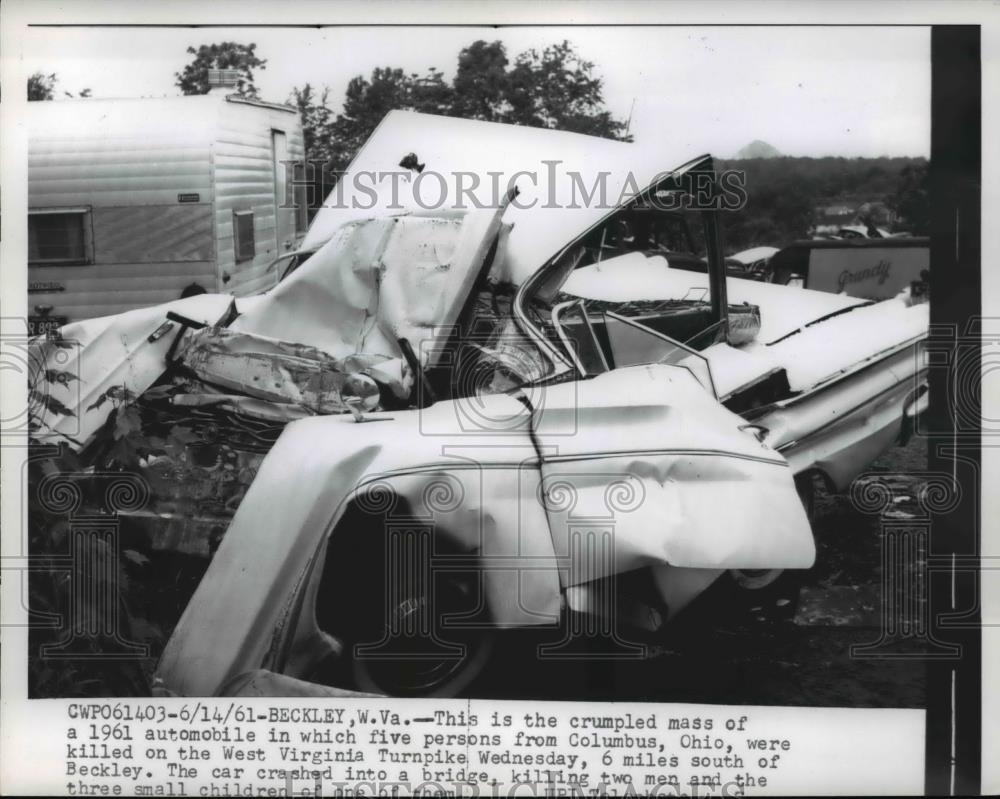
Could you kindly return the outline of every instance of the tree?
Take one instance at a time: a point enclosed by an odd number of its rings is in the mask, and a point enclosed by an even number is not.
[[[410,92],[408,100],[408,107],[421,112],[442,115],[455,115],[453,108],[455,90],[444,81],[443,73],[432,66],[425,75],[421,76],[416,73],[410,73]]]
[[[56,86],[58,78],[56,73],[45,74],[37,71],[29,77],[27,83],[27,101],[50,101],[55,99]],[[67,97],[87,98],[91,96],[91,89],[85,87],[76,95],[64,90],[63,94]]]
[[[387,113],[393,110],[408,110],[426,113],[447,114],[451,110],[453,89],[444,81],[442,72],[432,67],[426,74],[404,73],[400,68],[378,67],[373,70],[370,80],[358,75],[349,82],[342,112],[338,114],[331,127],[334,140],[332,162],[336,170],[346,168],[354,154],[358,151]]]
[[[604,108],[603,81],[594,74],[594,64],[583,59],[568,40],[551,45],[540,52],[533,49],[519,54],[510,68],[504,45],[500,41],[486,42],[480,39],[462,50],[459,55],[457,72],[453,84],[453,100],[450,113],[455,116],[577,132],[608,138],[626,140],[625,123],[616,119]]]
[[[30,75],[27,81],[27,101],[48,101],[54,99],[55,86],[57,82],[57,77],[55,73],[46,74],[39,72]]]
[[[614,119],[604,106],[602,80],[594,75],[594,64],[582,59],[568,41],[546,47],[541,53],[531,49],[519,55],[511,68],[502,42],[477,40],[459,53],[456,73],[451,85],[445,82],[442,71],[432,67],[423,75],[389,67],[375,68],[368,80],[359,74],[348,83],[343,110],[328,129],[334,140],[332,163],[343,169],[388,111],[399,109],[490,121],[566,130],[617,139],[626,139],[624,122]]]
[[[734,252],[760,245],[782,246],[795,240],[807,237],[813,221],[814,209],[818,202],[816,187],[819,181],[801,174],[813,159],[796,159],[781,157],[768,159],[752,159],[717,163],[716,167],[723,170],[734,169],[743,173],[747,195],[745,207],[723,215],[723,236],[728,251]]]
[[[594,64],[581,58],[570,43],[564,39],[563,43],[548,46],[540,54],[533,49],[520,54],[508,76],[510,84],[507,97],[512,109],[506,121],[529,126],[560,129],[613,139],[631,140],[625,133],[626,123],[615,119],[604,107],[602,79],[594,76]]]
[[[241,96],[256,98],[259,92],[253,81],[253,70],[258,68],[262,70],[266,68],[266,60],[255,56],[256,43],[246,45],[234,42],[222,42],[209,45],[202,45],[196,49],[192,47],[186,48],[189,54],[195,55],[195,59],[184,68],[183,72],[175,74],[176,84],[185,95],[207,94],[211,87],[208,80],[208,69],[236,69],[242,73],[238,80],[235,93]]]
[[[459,52],[456,74],[450,85],[439,68],[431,67],[424,73],[407,73],[397,67],[376,67],[368,78],[358,75],[349,81],[342,110],[336,115],[328,105],[329,87],[319,91],[310,84],[294,88],[288,100],[298,108],[302,119],[306,159],[313,164],[324,163],[329,176],[346,168],[353,157],[389,111],[402,110],[568,130],[624,140],[624,123],[614,119],[603,106],[602,81],[593,75],[594,65],[581,59],[569,42],[549,46],[540,54],[533,50],[519,55],[511,69],[503,42],[478,40]],[[320,186],[319,175],[313,174],[313,181]]]
[[[858,206],[855,216],[858,223],[870,228],[889,227],[893,222],[893,213],[887,203],[878,200],[874,201],[867,201]]]
[[[333,130],[334,114],[328,104],[329,88],[325,87],[319,93],[310,83],[306,83],[302,88],[294,87],[287,101],[298,109],[303,129],[303,143],[307,165],[301,179],[313,186],[307,191],[308,205],[307,211],[311,217],[322,202],[326,191],[326,175],[330,169],[337,168],[340,151],[336,144],[336,137]]]
[[[459,52],[457,72],[453,82],[454,95],[450,113],[455,116],[492,121],[507,121],[511,107],[508,97],[510,90],[510,77],[507,72],[508,61],[503,44],[499,40],[490,43],[480,40]]]
[[[335,117],[328,104],[330,88],[326,87],[319,93],[309,82],[300,88],[294,86],[288,101],[298,109],[303,129],[304,148],[308,158],[312,160],[331,161],[333,154],[333,122]]]
[[[886,198],[887,204],[902,218],[899,224],[904,224],[914,235],[929,235],[930,229],[929,170],[926,162],[918,164],[908,164],[900,172],[896,189],[894,194]]]

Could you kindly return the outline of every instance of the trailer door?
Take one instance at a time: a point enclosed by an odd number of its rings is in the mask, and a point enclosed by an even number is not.
[[[295,247],[296,228],[295,223],[295,210],[290,207],[292,203],[288,193],[290,164],[289,165],[287,139],[285,132],[278,130],[272,130],[272,157],[273,163],[276,251],[279,255]]]

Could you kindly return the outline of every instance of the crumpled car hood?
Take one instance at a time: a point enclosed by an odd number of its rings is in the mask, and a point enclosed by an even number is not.
[[[450,334],[501,233],[505,200],[500,206],[461,214],[393,216],[360,220],[345,225],[330,242],[267,295],[235,305],[240,314],[228,327],[220,326],[235,301],[229,295],[205,295],[66,326],[62,343],[37,339],[32,346],[36,380],[64,371],[66,378],[36,385],[38,438],[82,449],[95,435],[114,408],[141,395],[165,373],[169,351],[206,382],[234,395],[221,401],[263,418],[286,419],[317,413],[336,413],[348,410],[348,399],[359,401],[358,411],[372,410],[379,402],[380,386],[399,401],[407,398],[412,378],[401,355],[399,339],[408,340],[425,367],[433,367],[442,354],[444,340]],[[184,332],[179,322],[166,320],[170,311],[206,328]],[[257,402],[239,402],[240,394]]]
[[[336,358],[362,354],[400,355],[397,339],[406,338],[416,350],[423,341],[435,338],[439,329],[454,325],[492,245],[500,231],[504,204],[500,208],[473,211],[466,214],[385,216],[350,222],[338,229],[331,239],[300,267],[233,322],[230,329],[315,347]],[[440,352],[430,349],[428,366],[433,366]]]
[[[76,451],[88,443],[115,407],[133,400],[156,381],[166,369],[166,356],[181,328],[180,323],[167,321],[167,314],[173,312],[202,325],[214,325],[224,318],[234,301],[229,295],[200,295],[161,305],[73,323],[63,328],[61,340],[33,339],[30,346],[32,369],[29,375],[29,387],[33,400],[33,424],[38,425],[33,434],[49,443],[64,443]]]

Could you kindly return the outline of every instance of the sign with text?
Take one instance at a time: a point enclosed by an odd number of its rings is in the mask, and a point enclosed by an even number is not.
[[[921,277],[921,271],[929,269],[929,247],[926,243],[910,247],[893,246],[879,247],[875,246],[834,248],[816,248],[810,251],[806,288],[874,300],[888,299],[895,296]]]

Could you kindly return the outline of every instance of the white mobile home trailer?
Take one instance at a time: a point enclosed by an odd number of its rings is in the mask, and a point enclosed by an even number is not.
[[[209,292],[254,293],[272,285],[275,277],[266,268],[276,257],[295,248],[306,227],[306,209],[300,201],[298,210],[286,199],[293,171],[283,163],[304,158],[300,118],[294,108],[215,94],[168,98],[111,100],[83,99],[29,104],[29,311],[35,333],[65,321],[101,316],[176,299],[193,283]]]

